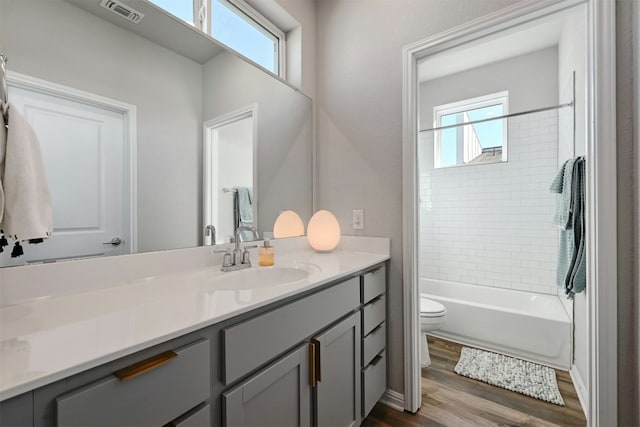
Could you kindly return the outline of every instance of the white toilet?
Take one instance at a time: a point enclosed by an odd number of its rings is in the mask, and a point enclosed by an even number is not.
[[[420,300],[420,316],[421,338],[421,366],[426,367],[430,365],[431,361],[428,348],[426,333],[438,329],[444,324],[447,311],[445,307],[438,302],[429,299],[421,295]]]

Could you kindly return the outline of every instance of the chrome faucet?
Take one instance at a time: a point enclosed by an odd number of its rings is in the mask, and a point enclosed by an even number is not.
[[[205,234],[204,232],[205,241],[206,243],[206,238],[210,236],[211,237],[211,241],[210,245],[215,245],[216,243],[216,230],[214,226],[212,225],[207,225],[205,228]]]
[[[240,232],[245,231],[252,231],[255,237],[259,235],[255,227],[249,226],[241,226],[236,229],[233,254],[228,247],[225,251],[214,251],[217,253],[224,252],[223,262],[221,270],[224,272],[233,271],[252,267],[251,266],[250,254],[249,249],[256,248],[258,245],[245,246],[241,249],[240,242]]]

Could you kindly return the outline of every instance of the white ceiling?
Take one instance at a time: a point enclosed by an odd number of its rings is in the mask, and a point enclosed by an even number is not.
[[[534,24],[525,28],[521,27],[505,35],[501,33],[500,37],[493,36],[466,45],[462,48],[452,49],[446,52],[437,54],[424,59],[418,64],[418,81],[423,82],[491,63],[558,45],[566,17],[560,17],[550,21]]]

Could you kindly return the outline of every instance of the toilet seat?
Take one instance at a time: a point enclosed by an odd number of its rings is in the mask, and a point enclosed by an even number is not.
[[[443,317],[446,313],[446,308],[441,304],[437,302],[421,296],[420,299],[420,317]]]

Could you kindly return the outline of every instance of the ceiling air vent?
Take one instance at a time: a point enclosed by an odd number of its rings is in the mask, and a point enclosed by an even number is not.
[[[127,5],[116,0],[101,0],[99,5],[124,18],[136,24],[140,22],[145,15],[139,12]]]

